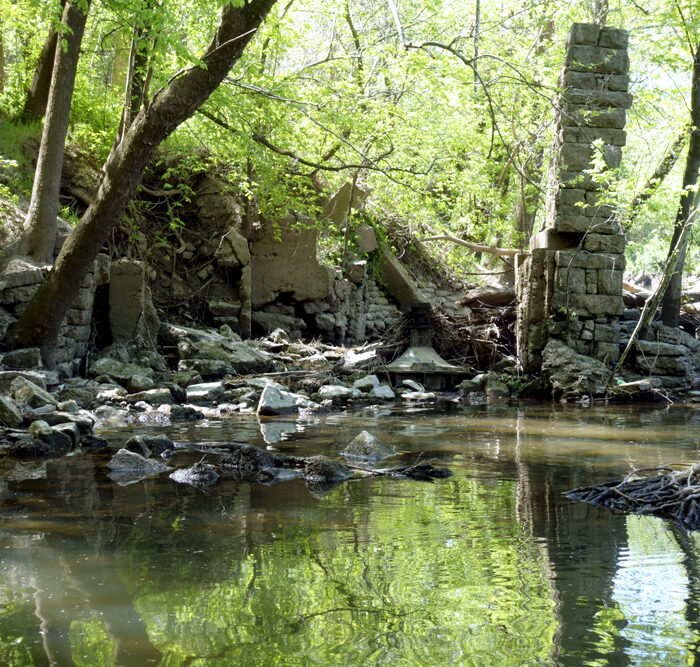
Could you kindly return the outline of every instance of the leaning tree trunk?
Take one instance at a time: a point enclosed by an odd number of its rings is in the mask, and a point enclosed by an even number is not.
[[[168,86],[157,92],[149,105],[138,113],[121,142],[114,146],[103,167],[103,177],[94,200],[66,241],[52,269],[23,314],[7,333],[4,343],[12,347],[39,345],[45,365],[54,367],[55,345],[64,315],[77,294],[84,276],[104,243],[110,231],[119,220],[141,181],[143,171],[159,144],[181,123],[192,115],[217,87],[228,73],[276,0],[252,0],[243,7],[224,6],[215,36],[201,59],[203,63],[176,75]]]
[[[26,120],[34,120],[43,118],[46,112],[58,38],[58,33],[53,24],[43,45],[25,101],[22,117]],[[59,18],[63,13],[66,4],[62,2],[60,6],[60,11],[55,17]]]
[[[682,184],[683,188],[669,251],[669,257],[673,253],[685,225],[690,216],[696,198],[695,187],[700,169],[700,45],[694,54],[691,89],[691,115],[690,124],[691,128],[688,151]],[[679,327],[682,287],[682,277],[687,245],[687,239],[680,251],[677,268],[671,278],[662,302],[661,316],[663,324],[670,327]]]
[[[30,255],[38,262],[47,263],[52,261],[56,237],[56,227],[59,210],[59,195],[65,143],[68,126],[72,98],[81,44],[89,7],[89,0],[84,11],[71,1],[65,4],[61,23],[66,27],[64,34],[57,35],[66,42],[65,48],[56,48],[52,78],[30,204],[25,222],[23,252]]]

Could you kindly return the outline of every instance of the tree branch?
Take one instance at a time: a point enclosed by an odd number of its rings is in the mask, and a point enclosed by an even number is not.
[[[436,235],[417,239],[415,240],[422,243],[429,241],[444,240],[466,247],[475,252],[479,252],[489,254],[495,257],[512,257],[521,254],[529,254],[529,252],[523,250],[503,248],[474,243],[449,235]]]

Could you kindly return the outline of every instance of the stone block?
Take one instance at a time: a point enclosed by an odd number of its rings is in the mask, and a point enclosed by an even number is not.
[[[598,41],[598,46],[607,48],[618,49],[627,49],[628,45],[629,37],[628,31],[622,29],[609,27],[606,26],[601,28]]]
[[[614,363],[619,359],[620,353],[620,347],[619,343],[611,342],[596,342],[594,345],[594,356],[601,361],[605,363]]]
[[[229,229],[222,238],[214,254],[215,259],[220,266],[231,267],[245,266],[250,264],[250,252],[247,239],[234,229]]]
[[[332,314],[323,312],[316,314],[315,319],[316,325],[319,330],[328,333],[332,333],[336,326],[336,319]]]
[[[597,46],[600,34],[601,28],[600,24],[574,22],[567,35],[566,42],[567,46],[576,45],[584,45]]]
[[[214,317],[238,317],[241,311],[241,305],[239,302],[235,302],[216,300],[207,300],[207,306],[209,310]]]
[[[587,127],[565,126],[561,128],[559,135],[561,142],[588,143],[598,140],[602,141],[605,145],[624,146],[626,143],[626,131],[623,129],[596,127]]]
[[[560,310],[581,317],[592,317],[596,315],[606,315],[617,316],[622,313],[623,305],[621,296],[578,294],[563,294],[559,292],[554,292],[552,299],[552,310]]]
[[[666,343],[659,341],[637,340],[634,345],[634,349],[642,352],[647,355],[660,356],[674,356],[678,357],[686,355],[688,352],[687,348],[681,345],[677,345],[670,343]]]
[[[6,353],[2,356],[2,365],[5,369],[16,370],[38,368],[43,367],[39,348],[32,347],[13,350]]]
[[[627,109],[631,107],[633,100],[631,93],[625,92],[572,87],[566,89],[563,94],[563,98],[568,104],[585,105],[595,108],[616,107]]]
[[[123,259],[111,264],[109,296],[109,320],[112,337],[114,342],[127,342],[137,335],[145,312],[145,273],[143,263],[138,261]]]
[[[623,272],[620,270],[597,270],[597,289],[598,293],[607,295],[616,296],[622,294],[622,284]]]
[[[578,188],[562,188],[555,194],[554,204],[558,213],[565,215],[583,215],[586,209],[587,204],[586,199],[586,190]]]
[[[615,221],[616,215],[616,211],[612,206],[604,204],[594,204],[587,206],[584,210],[584,215],[591,217],[604,218],[608,220],[612,223]]]
[[[625,238],[623,235],[603,234],[589,233],[584,237],[583,248],[587,252],[623,253],[625,248]]]
[[[624,255],[600,253],[595,254],[574,250],[570,251],[558,251],[555,255],[555,265],[576,268],[599,269],[624,271],[626,265]]]
[[[110,275],[110,259],[108,255],[103,253],[99,253],[95,261],[95,284],[100,285],[109,283]]]
[[[55,357],[57,363],[70,363],[75,357],[75,349],[73,344],[69,346],[62,346],[57,348]]]
[[[558,267],[555,271],[554,288],[556,291],[570,294],[575,293],[586,294],[586,272],[584,269],[574,268],[570,269],[563,267]]]
[[[363,284],[367,276],[367,262],[363,260],[361,261],[355,261],[348,265],[346,271],[348,280],[356,284]]]
[[[380,267],[383,283],[387,290],[395,300],[399,303],[402,308],[407,308],[413,303],[425,301],[423,295],[415,284],[406,270],[396,257],[389,250],[385,248],[382,252]]]
[[[587,72],[592,72],[604,74],[626,74],[629,69],[629,57],[626,49],[620,48],[610,48],[572,43],[567,50],[565,61],[566,66],[570,69]]]
[[[615,234],[619,232],[620,224],[618,220],[608,217],[577,215],[557,215],[554,219],[554,229],[559,232],[566,233],[581,233],[592,232],[600,234]]]
[[[252,307],[258,308],[274,301],[279,294],[288,293],[292,299],[299,302],[326,299],[330,294],[334,272],[318,262],[316,257],[317,233],[315,229],[304,229],[296,227],[290,218],[281,223],[276,236],[271,233],[264,238],[250,244],[251,258],[251,270],[250,291]],[[241,294],[244,315],[247,309]]]
[[[67,326],[62,328],[62,333],[65,337],[70,339],[74,341],[81,341],[88,340],[90,336],[91,329],[90,325],[85,325],[81,326]]]
[[[562,111],[561,118],[563,127],[592,128],[617,129],[622,131],[626,122],[626,110],[621,108],[593,109],[586,105],[567,104]]]
[[[39,283],[9,288],[0,291],[0,304],[13,304],[20,303],[24,304],[28,303],[37,291],[39,287]]]
[[[357,229],[358,245],[360,250],[365,253],[369,253],[378,249],[378,245],[374,229],[368,225],[362,225]]]
[[[561,189],[572,188],[588,190],[600,190],[600,184],[596,179],[594,175],[590,173],[578,171],[572,171],[565,169],[559,170],[559,180]]]
[[[635,363],[637,367],[647,372],[654,374],[685,376],[690,376],[694,373],[692,365],[686,357],[661,356],[649,355],[645,356],[640,354],[635,357]]]
[[[586,290],[585,290],[587,294],[598,294],[598,271],[594,269],[585,269],[586,279]],[[575,270],[584,270],[582,269],[572,269]]]
[[[593,342],[580,339],[569,340],[569,344],[572,349],[579,354],[586,356],[591,356],[593,351]]]
[[[620,165],[622,153],[620,147],[604,145],[600,148],[589,143],[577,143],[567,142],[562,145],[560,152],[562,166],[565,171],[576,172],[592,169],[599,156],[602,157],[605,167],[610,168],[616,168]],[[594,188],[589,187],[584,189],[589,190]]]
[[[591,72],[582,72],[574,70],[565,70],[559,82],[560,87],[565,88],[571,87],[576,88],[594,90],[607,90],[619,92],[626,92],[629,87],[629,76],[622,74],[599,74]]]
[[[618,322],[617,322],[607,324],[601,323],[596,323],[594,335],[594,340],[597,342],[605,342],[619,344],[620,338],[620,327]]]
[[[70,325],[85,325],[90,324],[92,317],[92,310],[83,310],[74,308],[70,308],[67,312],[65,322]]]
[[[42,269],[27,258],[19,257],[12,257],[3,264],[0,270],[0,290],[4,290],[8,288],[39,284],[43,279]]]
[[[85,288],[81,288],[78,293],[75,299],[71,305],[72,308],[83,310],[91,310],[93,305],[94,297],[94,293],[92,290]]]

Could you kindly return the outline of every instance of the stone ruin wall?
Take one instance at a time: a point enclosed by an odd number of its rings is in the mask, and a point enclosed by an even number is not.
[[[519,257],[517,274],[518,318],[518,354],[525,371],[539,371],[544,346],[552,338],[560,339],[579,353],[610,363],[618,360],[620,349],[620,317],[623,307],[622,296],[625,238],[614,209],[602,202],[598,172],[593,167],[614,168],[619,166],[625,140],[626,109],[630,107],[632,98],[628,91],[629,81],[628,35],[626,31],[592,24],[575,23],[568,36],[565,62],[560,78],[553,155],[550,165],[544,230],[531,239],[529,255]]]

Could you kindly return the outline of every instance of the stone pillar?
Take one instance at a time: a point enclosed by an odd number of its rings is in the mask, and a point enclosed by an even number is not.
[[[542,350],[550,338],[560,338],[576,351],[610,363],[619,357],[619,316],[622,311],[622,279],[625,241],[616,211],[602,200],[599,178],[602,171],[619,166],[625,140],[626,110],[633,102],[628,90],[629,80],[628,35],[626,31],[592,24],[574,23],[568,36],[565,64],[560,77],[554,142],[549,172],[545,228],[531,239],[529,256],[520,258],[518,276],[518,345],[521,362],[526,370],[535,371],[540,367]]]
[[[152,303],[150,290],[145,281],[145,271],[143,263],[136,260],[122,259],[111,264],[110,271],[109,302],[109,323],[113,342],[126,343],[138,337],[154,340],[157,335],[159,324],[158,318]]]

